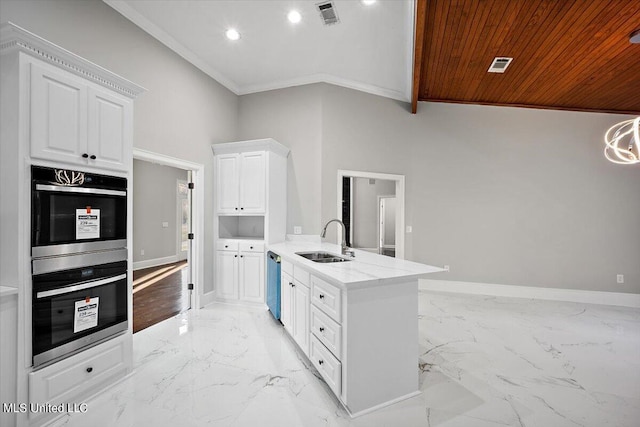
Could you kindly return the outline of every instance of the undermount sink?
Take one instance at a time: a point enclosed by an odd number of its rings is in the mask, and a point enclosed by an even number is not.
[[[331,253],[325,252],[296,252],[296,254],[312,261],[320,263],[325,263],[342,262],[351,261],[350,259],[341,257],[337,255]]]

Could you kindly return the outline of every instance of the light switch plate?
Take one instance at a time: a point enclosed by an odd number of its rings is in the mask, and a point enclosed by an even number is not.
[[[168,228],[169,224],[168,222],[162,222],[162,227],[164,228]]]
[[[406,226],[406,233],[412,233],[412,226],[408,225],[410,226]]]

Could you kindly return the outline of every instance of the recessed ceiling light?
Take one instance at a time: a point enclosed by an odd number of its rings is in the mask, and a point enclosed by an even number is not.
[[[640,42],[640,29],[635,31],[630,35],[630,42],[634,44],[639,44]]]
[[[287,17],[290,22],[294,24],[299,23],[301,20],[301,15],[298,11],[294,10],[293,10],[288,13]]]
[[[361,2],[365,5],[371,5],[375,3],[377,1],[375,0],[361,0]]]
[[[227,30],[225,34],[228,39],[234,41],[240,39],[240,34],[236,29],[232,28],[231,28]]]

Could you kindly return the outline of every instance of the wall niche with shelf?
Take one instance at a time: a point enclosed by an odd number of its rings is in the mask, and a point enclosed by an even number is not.
[[[224,239],[264,239],[265,231],[265,216],[219,216],[219,238]]]

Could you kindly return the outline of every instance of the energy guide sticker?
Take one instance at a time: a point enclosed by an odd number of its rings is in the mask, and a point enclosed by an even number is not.
[[[80,332],[89,329],[98,325],[98,319],[99,297],[95,297],[75,302],[74,319],[74,333]]]
[[[81,209],[76,209],[76,240],[100,238],[100,209],[93,209],[89,207]]]

